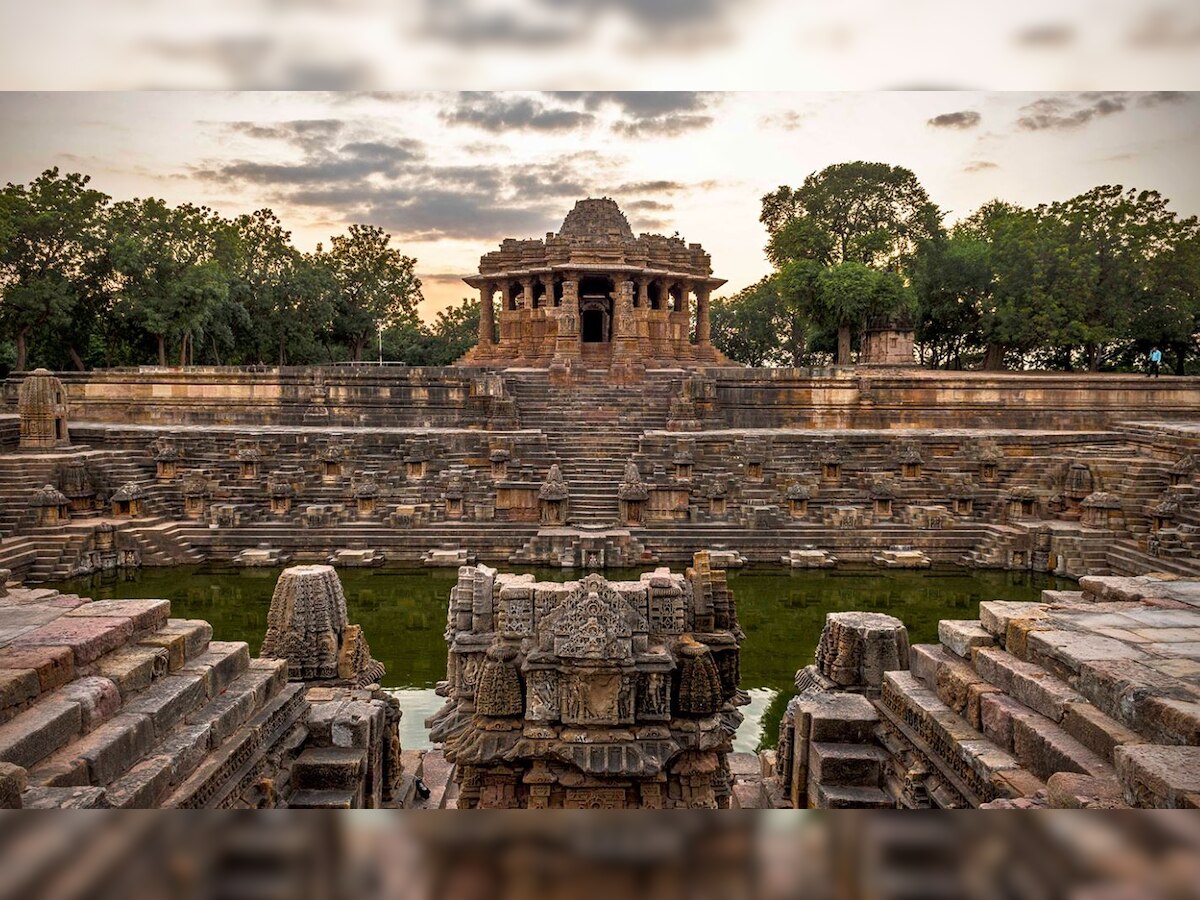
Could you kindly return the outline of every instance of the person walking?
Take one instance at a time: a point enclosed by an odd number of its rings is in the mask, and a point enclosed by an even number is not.
[[[1149,367],[1147,372],[1147,376],[1157,378],[1159,374],[1162,358],[1162,352],[1155,346],[1149,356]]]

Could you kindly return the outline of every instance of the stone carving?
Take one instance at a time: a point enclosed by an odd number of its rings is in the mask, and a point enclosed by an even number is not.
[[[1199,467],[1196,454],[1189,454],[1182,457],[1173,464],[1169,471],[1169,484],[1174,485],[1180,485],[1193,479]]]
[[[841,688],[877,697],[882,687],[885,672],[907,669],[909,664],[909,644],[907,630],[900,620],[886,614],[858,612],[827,613],[816,654],[816,669],[822,676]],[[797,674],[797,687],[809,677]]]
[[[630,525],[639,525],[644,522],[646,507],[649,496],[649,487],[642,479],[636,462],[631,458],[626,464],[622,482],[618,489],[618,496],[621,520]]]
[[[85,461],[81,459],[74,459],[66,462],[59,470],[59,485],[62,492],[67,497],[74,512],[91,512],[95,507],[98,492]]]
[[[70,502],[66,496],[52,485],[48,484],[36,491],[30,501],[30,505],[36,512],[38,524],[42,526],[53,526],[70,520]]]
[[[289,678],[296,680],[337,681],[362,686],[377,682],[384,673],[383,665],[372,659],[360,628],[347,622],[346,602],[340,581],[333,567],[324,565],[307,565],[285,569],[277,582],[268,614],[268,626],[260,654],[264,658],[287,659]]]
[[[113,493],[110,499],[112,516],[120,516],[137,517],[143,515],[144,511],[145,494],[142,486],[135,482],[128,482]]]
[[[1081,521],[1086,526],[1103,528],[1118,527],[1123,520],[1121,499],[1113,494],[1105,492],[1095,492],[1086,496],[1081,503],[1082,516]]]
[[[538,493],[540,516],[541,524],[556,525],[566,525],[569,505],[569,488],[562,475],[559,465],[555,463],[551,467],[547,475],[546,480],[541,486]]]
[[[808,515],[809,503],[812,497],[813,491],[811,486],[797,481],[788,486],[785,492],[785,499],[788,505],[790,515],[794,518],[803,518]]]
[[[611,582],[597,573],[567,584],[535,582],[531,576],[499,575],[485,566],[464,567],[451,594],[448,612],[447,705],[429,721],[433,741],[444,742],[446,757],[456,764],[461,807],[580,806],[604,797],[603,806],[710,807],[728,805],[731,782],[726,759],[746,696],[738,690],[738,649],[742,636],[723,571],[711,569],[707,553],[699,553],[684,576],[660,569],[634,582]]]
[[[66,392],[61,381],[44,368],[38,368],[24,378],[18,388],[19,446],[21,450],[53,450],[70,446],[67,418],[67,405]]]

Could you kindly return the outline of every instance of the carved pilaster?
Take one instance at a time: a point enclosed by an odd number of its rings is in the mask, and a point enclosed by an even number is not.
[[[555,359],[578,359],[580,354],[578,275],[572,274],[565,277],[562,285],[563,291],[562,302],[558,312],[558,327],[555,351]]]
[[[711,333],[709,304],[711,289],[706,285],[697,285],[696,290],[696,331],[697,345],[706,346],[711,343]]]
[[[637,350],[637,335],[633,312],[634,283],[630,281],[619,281],[617,285],[616,295],[614,300],[613,347],[614,358],[635,355]]]

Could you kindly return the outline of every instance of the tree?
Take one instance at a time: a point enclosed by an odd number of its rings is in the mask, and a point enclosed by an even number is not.
[[[378,227],[352,224],[347,234],[332,237],[326,259],[338,286],[334,328],[348,344],[353,360],[360,361],[365,347],[375,334],[378,327],[392,328],[407,322],[415,327],[419,321],[416,310],[417,303],[422,299],[420,282],[414,273],[415,260],[390,246],[390,236]]]
[[[110,221],[109,244],[112,264],[118,280],[117,295],[125,313],[156,338],[159,364],[165,366],[167,338],[178,340],[180,366],[194,361],[195,340],[210,327],[231,332],[229,321],[244,314],[236,302],[229,303],[230,274],[235,264],[236,237],[232,227],[209,208],[185,204],[172,208],[162,200],[151,198],[116,203]]]
[[[880,163],[857,161],[833,165],[807,177],[801,187],[794,189],[784,186],[763,197],[760,221],[766,226],[772,242],[785,245],[791,242],[786,231],[797,219],[808,219],[812,225],[802,237],[809,242],[822,233],[828,236],[830,263],[855,262],[872,267],[901,267],[923,241],[933,238],[938,232],[941,215],[914,174],[908,169]]]
[[[801,366],[807,363],[806,349],[809,323],[795,307],[786,302],[781,292],[779,276],[769,276],[727,298],[715,298],[709,309],[713,344],[730,358],[751,366],[776,365]]]
[[[0,318],[16,342],[16,368],[23,371],[27,367],[28,341],[33,334],[64,335],[78,316],[92,313],[103,289],[101,262],[103,258],[102,225],[109,197],[87,186],[90,177],[74,173],[61,175],[56,167],[45,171],[27,186],[8,184],[0,194],[0,291],[3,301]],[[76,344],[68,342],[68,350],[77,367],[84,368]]]
[[[1156,273],[1196,229],[1196,218],[1180,220],[1159,192],[1124,189],[1121,185],[1102,185],[1067,201],[1038,209],[1059,228],[1060,253],[1069,259],[1070,271],[1061,273],[1070,286],[1070,293],[1058,287],[1060,301],[1067,304],[1071,322],[1070,337],[1083,346],[1088,369],[1099,370],[1105,349],[1134,334],[1130,331],[1136,317],[1141,327],[1157,329],[1159,339],[1169,341],[1178,336],[1170,321],[1175,318],[1169,309],[1154,309],[1161,303],[1174,304],[1177,294],[1155,291]]]
[[[916,302],[916,338],[926,362],[935,367],[942,366],[962,368],[962,358],[982,344],[982,319],[984,307],[990,306],[993,284],[991,249],[987,242],[964,229],[957,229],[950,234],[925,242],[916,254],[910,271]]]

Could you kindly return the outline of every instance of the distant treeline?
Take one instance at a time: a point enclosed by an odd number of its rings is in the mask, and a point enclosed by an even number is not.
[[[117,201],[90,187],[88,176],[50,169],[27,185],[8,184],[0,193],[0,369],[107,367],[156,363],[162,365],[208,364],[227,365],[325,363],[375,358],[381,327],[384,358],[421,366],[451,363],[475,342],[479,300],[443,311],[433,323],[423,324],[416,313],[422,285],[414,273],[415,260],[395,248],[381,228],[355,224],[309,254],[299,251],[271,209],[226,219],[205,206],[173,205],[154,198]]]
[[[851,162],[832,166],[808,176],[799,188],[782,187],[762,198],[760,219],[769,234],[766,251],[775,269],[772,275],[730,297],[713,302],[713,342],[734,359],[753,365],[806,365],[850,362],[861,329],[872,320],[908,320],[914,326],[921,362],[943,368],[1137,369],[1156,345],[1165,353],[1164,365],[1180,374],[1194,370],[1200,357],[1200,228],[1195,217],[1180,219],[1159,193],[1104,185],[1064,202],[1023,209],[995,199],[949,229],[912,171],[879,163]]]

